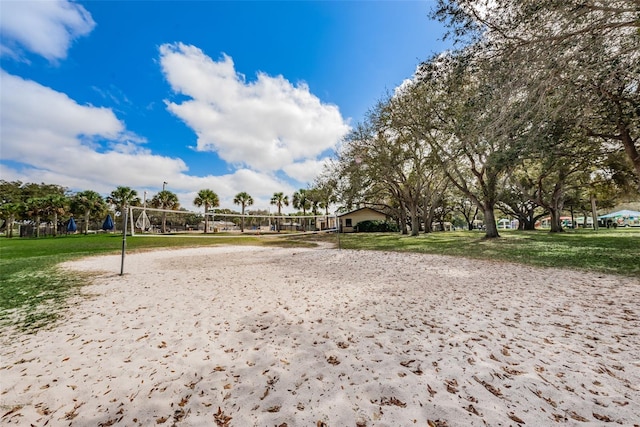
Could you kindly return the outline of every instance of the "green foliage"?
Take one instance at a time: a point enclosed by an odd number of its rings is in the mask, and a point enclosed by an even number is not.
[[[356,224],[356,230],[359,232],[397,232],[398,228],[396,224],[391,222],[378,220],[365,220],[367,221],[362,221]]]
[[[139,205],[140,201],[139,197],[137,195],[137,191],[125,186],[118,186],[115,190],[111,192],[107,198],[107,202],[115,206],[116,211],[123,213],[126,206],[134,206]]]
[[[210,216],[206,215],[211,207],[216,207],[220,204],[219,200],[219,196],[212,190],[208,189],[203,189],[198,192],[197,197],[193,200],[194,205],[198,207],[204,206],[205,215],[204,217],[205,221],[205,225],[204,232],[207,233],[208,231],[208,225],[209,217]],[[196,225],[199,223],[195,223],[192,225]]]
[[[304,215],[306,215],[306,211],[311,208],[311,201],[309,197],[308,190],[304,189],[300,189],[293,194],[292,201],[292,206],[296,209],[302,210]]]
[[[285,196],[283,192],[275,192],[272,197],[270,201],[271,206],[272,205],[276,205],[278,209],[278,215],[281,215],[281,210],[282,206],[289,206],[289,199],[287,195],[286,194]]]
[[[193,202],[195,206],[199,207],[204,206],[205,208],[205,213],[207,213],[210,207],[218,207],[220,203],[219,201],[219,197],[213,190],[207,189],[203,189],[198,192],[196,197]]]
[[[242,216],[241,221],[241,231],[244,232],[245,218],[244,219],[245,212],[245,208],[248,206],[253,205],[254,199],[246,192],[241,192],[236,194],[232,203],[241,205]]]

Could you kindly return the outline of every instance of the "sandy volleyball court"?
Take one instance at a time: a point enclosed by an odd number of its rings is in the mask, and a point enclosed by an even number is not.
[[[69,269],[97,272],[94,284],[84,288],[84,297],[75,299],[61,324],[33,335],[3,336],[0,365],[2,425],[95,426],[123,425],[246,426],[463,426],[640,425],[640,282],[635,279],[424,255],[321,249],[221,247],[128,254],[125,275],[119,276],[120,259],[116,256],[90,258],[66,264]]]

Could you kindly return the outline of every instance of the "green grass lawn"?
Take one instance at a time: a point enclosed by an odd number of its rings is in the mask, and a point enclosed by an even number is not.
[[[597,231],[585,230],[553,234],[543,231],[528,232],[502,231],[499,239],[485,240],[481,232],[439,232],[413,237],[392,233],[340,234],[340,248],[349,249],[405,251],[507,261],[541,266],[558,267],[640,277],[640,228]],[[38,239],[0,238],[0,324],[13,325],[25,330],[34,330],[55,320],[60,310],[65,307],[69,297],[78,292],[80,286],[87,283],[89,278],[59,270],[57,266],[60,262],[89,255],[120,253],[122,245],[122,235],[97,234],[52,237]],[[258,245],[301,246],[313,244],[314,239],[337,243],[336,234],[269,237],[218,234],[214,236],[136,236],[127,238],[127,252],[165,248],[223,245]]]
[[[499,260],[539,266],[568,268],[589,271],[640,277],[640,229],[620,229],[616,230],[589,230],[569,231],[554,234],[544,231],[531,231],[501,230],[499,239],[483,239],[484,234],[480,232],[459,231],[455,232],[437,232],[415,237],[384,233],[364,234],[349,234],[341,236],[341,248],[355,249],[405,251],[467,257],[479,259]]]

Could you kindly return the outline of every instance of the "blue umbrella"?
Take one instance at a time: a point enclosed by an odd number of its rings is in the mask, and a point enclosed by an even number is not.
[[[67,231],[70,232],[75,232],[77,229],[77,227],[73,217],[71,217],[67,225]]]
[[[106,231],[109,230],[113,230],[114,228],[114,223],[110,214],[108,214],[102,226],[102,229]]]

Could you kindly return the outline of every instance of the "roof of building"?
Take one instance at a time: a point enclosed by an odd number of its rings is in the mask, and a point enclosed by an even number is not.
[[[366,210],[370,210],[374,212],[378,213],[382,215],[389,216],[383,212],[377,210],[369,207],[363,207],[345,213],[339,214],[336,216],[341,217],[347,215],[352,214],[359,211]]]

